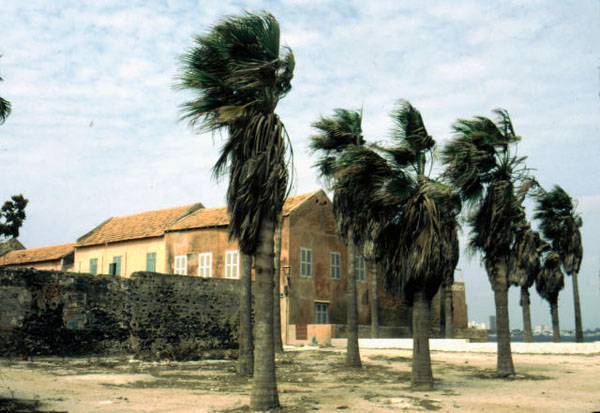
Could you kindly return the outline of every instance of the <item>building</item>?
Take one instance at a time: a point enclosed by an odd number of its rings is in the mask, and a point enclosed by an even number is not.
[[[165,230],[179,220],[204,207],[200,203],[191,205],[145,212],[127,216],[110,218],[89,232],[78,239],[75,245],[74,271],[95,274],[107,274],[128,277],[135,271],[148,271],[166,273],[171,273],[165,259],[167,247],[165,243]]]
[[[226,207],[206,208],[198,204],[159,210],[108,219],[70,245],[73,251],[71,271],[127,277],[138,270],[196,277],[238,279],[240,275],[240,254],[236,241],[229,240],[228,229],[229,218]],[[311,342],[313,337],[323,343],[333,337],[344,336],[347,310],[346,296],[347,282],[347,248],[336,235],[332,204],[324,191],[318,191],[287,198],[282,211],[280,288],[282,333],[284,342],[289,344]],[[404,337],[410,335],[411,311],[402,301],[390,296],[380,286],[373,292],[369,264],[361,257],[356,257],[359,336],[370,337],[371,299],[377,293],[380,337]],[[464,299],[464,284],[453,288],[455,329],[466,328],[466,307]],[[432,322],[439,324],[443,319],[439,305],[432,305]],[[441,331],[438,324],[432,330]],[[384,285],[379,279],[378,286]]]
[[[68,244],[56,245],[37,248],[14,250],[0,257],[0,267],[13,268],[24,267],[44,270],[73,271],[74,249],[75,244],[70,243]]]
[[[10,239],[4,242],[0,242],[0,257],[2,257],[3,256],[9,252],[16,250],[21,250],[25,249],[25,247],[18,239],[14,238],[10,238]]]

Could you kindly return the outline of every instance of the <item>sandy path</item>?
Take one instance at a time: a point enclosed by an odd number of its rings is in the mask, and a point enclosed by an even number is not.
[[[470,412],[483,411],[558,412],[585,412],[600,411],[600,355],[565,355],[513,354],[517,375],[512,381],[494,378],[496,354],[434,351],[432,355],[435,390],[428,392],[417,392],[409,389],[411,350],[360,349],[364,367],[358,371],[344,367],[344,350],[327,349],[293,349],[278,357],[278,383],[282,412],[333,411],[356,412],[388,412],[433,410]],[[248,411],[250,381],[235,376],[235,360],[161,363],[130,361],[127,357],[80,359],[39,358],[32,362],[0,359],[0,397],[39,400],[41,410],[77,412],[237,412]]]

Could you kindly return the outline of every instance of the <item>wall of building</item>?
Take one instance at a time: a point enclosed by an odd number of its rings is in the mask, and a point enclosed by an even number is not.
[[[113,257],[117,256],[121,256],[121,277],[130,277],[132,273],[139,271],[146,271],[146,261],[147,253],[156,253],[156,271],[159,272],[169,273],[165,257],[165,244],[164,237],[158,237],[154,238],[149,238],[111,243],[106,245],[102,245],[82,247],[75,247],[75,254],[73,271],[81,273],[90,273],[90,259],[97,258],[97,274],[109,274],[109,264],[113,262]]]
[[[315,322],[315,302],[328,302],[329,322],[333,324],[342,324],[346,323],[347,308],[346,303],[346,294],[347,248],[336,235],[331,202],[323,195],[318,194],[310,198],[294,209],[289,218],[288,237],[287,243],[288,249],[288,254],[282,256],[282,265],[290,265],[289,308],[290,324],[306,323],[310,324]],[[370,307],[368,299],[369,274],[367,263],[366,282],[357,282],[358,310],[358,316],[359,324],[370,324]],[[300,276],[300,248],[312,248],[312,278],[304,278]],[[339,252],[341,256],[340,280],[332,280],[330,276],[330,252]]]
[[[174,264],[176,256],[187,255],[187,275],[198,275],[198,253],[212,253],[212,278],[225,278],[225,259],[226,251],[238,251],[238,246],[236,241],[229,241],[227,227],[214,227],[172,232],[165,233],[166,253],[166,272],[170,273],[174,273]]]
[[[236,281],[218,280],[150,273],[136,273],[129,278],[25,269],[0,269],[0,356],[102,354],[122,352],[135,353],[157,357],[168,357],[183,346],[189,349],[232,348],[237,347],[237,313],[239,298]]]

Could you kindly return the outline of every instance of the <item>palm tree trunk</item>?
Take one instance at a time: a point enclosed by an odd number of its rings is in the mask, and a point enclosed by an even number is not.
[[[521,296],[520,305],[522,306],[523,318],[523,322],[524,342],[533,342],[533,337],[531,321],[530,308],[530,301],[528,288],[522,285],[521,290]]]
[[[371,276],[371,338],[379,338],[379,330],[378,307],[378,299],[377,266],[376,262],[372,260],[369,267]]]
[[[252,322],[252,308],[251,279],[252,257],[246,254],[241,254],[241,277],[240,281],[241,285],[240,294],[239,317],[239,350],[237,370],[239,375],[245,377],[251,377],[253,373],[253,345]]]
[[[580,306],[580,300],[578,286],[578,275],[576,271],[571,274],[572,278],[574,299],[575,320],[576,336],[576,342],[584,342],[584,339],[582,325],[582,320]]]
[[[347,342],[346,365],[349,367],[361,367],[361,363],[358,342],[358,319],[357,296],[355,262],[355,246],[352,237],[352,231],[348,232],[348,251],[347,294],[346,298],[347,302]]]
[[[272,220],[263,217],[259,232],[258,248],[255,254],[255,328],[254,371],[250,401],[250,409],[262,411],[277,408],[279,404],[276,380],[273,329],[273,255],[275,224]]]
[[[508,301],[507,259],[501,259],[493,267],[493,273],[490,277],[494,294],[496,312],[497,332],[497,373],[500,377],[504,377],[514,375],[514,367],[512,358],[510,336]]]
[[[415,291],[413,299],[413,350],[412,367],[411,384],[413,388],[427,390],[432,389],[433,385],[433,377],[431,367],[429,344],[430,314],[430,303],[427,301],[425,291]]]
[[[553,342],[561,342],[560,330],[559,323],[558,304],[559,303],[555,302],[550,304],[551,309],[551,313],[553,332]]]
[[[445,322],[445,338],[453,338],[454,334],[453,321],[453,306],[452,285],[446,285],[443,287],[445,290],[444,298]]]
[[[273,309],[274,317],[274,348],[275,352],[279,353],[283,352],[283,348],[281,330],[281,317],[280,294],[280,276],[281,248],[282,226],[283,220],[283,216],[280,214],[278,218],[275,237],[274,254],[274,305]]]

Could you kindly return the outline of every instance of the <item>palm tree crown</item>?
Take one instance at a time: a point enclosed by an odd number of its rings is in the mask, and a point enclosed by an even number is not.
[[[288,178],[285,156],[287,148],[285,140],[286,134],[284,125],[274,111],[278,102],[290,90],[295,62],[291,49],[279,47],[280,30],[277,20],[269,13],[255,14],[247,13],[242,16],[226,17],[208,32],[195,38],[195,47],[181,57],[181,68],[177,88],[191,90],[196,94],[195,98],[183,104],[181,118],[203,131],[228,130],[229,136],[213,169],[215,176],[221,176],[229,170],[228,207],[231,219],[229,228],[230,236],[238,240],[243,253],[253,254],[257,247],[258,231],[262,218],[276,219],[281,210],[285,196]]]
[[[579,272],[583,253],[580,230],[579,229],[583,223],[581,217],[576,212],[571,198],[560,186],[556,185],[551,191],[546,192],[542,192],[537,201],[534,218],[540,220],[540,229],[544,237],[551,241],[553,250],[557,252],[564,267],[566,273],[570,275],[575,272]]]
[[[445,176],[459,189],[461,196],[471,207],[471,213],[467,219],[472,229],[471,248],[483,250],[487,261],[497,256],[508,256],[514,239],[514,228],[522,214],[520,204],[522,200],[518,192],[528,190],[531,186],[531,180],[527,176],[522,166],[525,157],[511,156],[510,147],[521,139],[515,132],[508,113],[502,109],[498,109],[493,112],[499,117],[496,123],[487,118],[479,116],[471,120],[458,120],[453,126],[455,135],[442,151],[442,161],[447,165]],[[519,183],[523,185],[516,194],[515,187]]]

